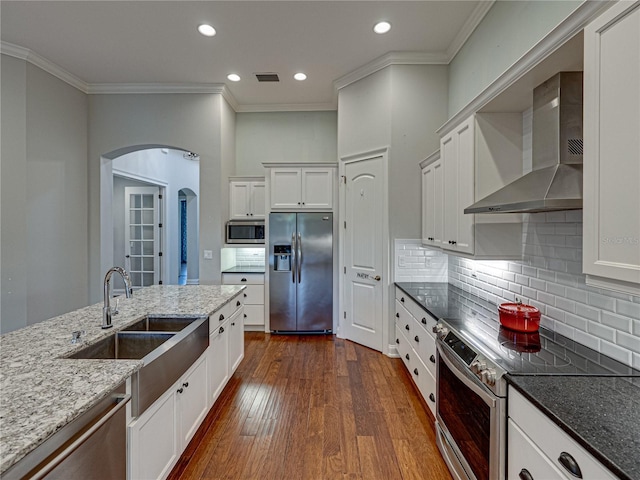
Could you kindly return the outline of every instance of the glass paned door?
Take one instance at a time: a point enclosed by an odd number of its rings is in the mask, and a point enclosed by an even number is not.
[[[128,268],[132,282],[133,288],[139,288],[160,283],[160,235],[159,231],[160,219],[159,199],[160,187],[125,187],[125,213],[126,223],[125,227],[126,253],[129,259]]]

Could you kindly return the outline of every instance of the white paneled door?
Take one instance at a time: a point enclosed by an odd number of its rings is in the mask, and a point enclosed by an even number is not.
[[[382,352],[383,340],[383,289],[387,282],[382,280],[384,252],[383,236],[384,232],[384,217],[383,213],[384,201],[384,159],[381,155],[345,163],[346,190],[344,200],[344,222],[342,226],[344,234],[344,297],[344,312],[341,320],[343,337]]]
[[[125,187],[125,244],[128,263],[126,267],[130,274],[131,279],[134,289],[161,283],[161,242],[160,227],[161,223],[160,194],[160,187]]]

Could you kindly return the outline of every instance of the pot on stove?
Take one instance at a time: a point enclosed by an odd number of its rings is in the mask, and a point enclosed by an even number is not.
[[[500,323],[505,328],[519,332],[534,332],[538,331],[540,322],[540,312],[538,308],[518,302],[519,303],[506,303],[500,304],[498,308]]]

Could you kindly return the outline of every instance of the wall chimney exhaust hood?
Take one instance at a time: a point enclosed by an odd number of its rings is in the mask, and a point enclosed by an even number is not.
[[[527,213],[563,210],[582,209],[583,131],[582,101],[583,97],[582,72],[560,72],[534,89],[533,96],[532,171],[483,199],[464,209],[464,214],[483,213]]]

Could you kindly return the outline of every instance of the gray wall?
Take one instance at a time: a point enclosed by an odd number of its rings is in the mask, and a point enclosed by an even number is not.
[[[200,249],[218,252],[223,242],[222,213],[228,211],[227,179],[223,177],[222,106],[225,101],[220,94],[133,94],[129,95],[91,95],[89,105],[89,223],[90,247],[89,256],[90,302],[100,301],[102,276],[107,266],[100,264],[101,229],[100,224],[100,171],[105,160],[100,158],[112,151],[134,145],[164,145],[196,152],[200,155]],[[220,283],[220,257],[214,254],[212,260],[204,260],[200,252],[200,283]],[[234,127],[227,125],[227,131]],[[225,154],[230,155],[228,147]]]
[[[21,60],[2,56],[2,262],[2,332],[7,331],[46,319],[86,305],[88,300],[88,246],[86,189],[87,179],[87,114],[88,104],[86,95],[42,70]]]
[[[240,113],[236,114],[236,124],[237,130],[235,175],[260,176],[265,174],[262,162],[337,162],[337,113],[333,111],[319,111],[317,112],[278,112]]]
[[[450,117],[463,108],[523,55],[544,37],[583,2],[579,0],[547,1],[534,0],[525,1],[497,1],[481,22],[450,64],[449,99],[448,112]]]

